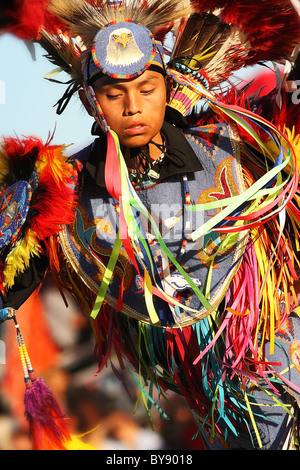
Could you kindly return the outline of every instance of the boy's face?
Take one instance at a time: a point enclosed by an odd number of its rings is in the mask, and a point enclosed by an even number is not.
[[[107,123],[110,127],[118,136],[121,144],[127,147],[142,147],[149,143],[150,139],[160,143],[160,132],[164,119],[167,102],[167,92],[164,77],[159,73],[147,69],[140,77],[130,80],[118,80],[107,77],[102,78],[95,82],[94,87],[96,97],[102,109]]]

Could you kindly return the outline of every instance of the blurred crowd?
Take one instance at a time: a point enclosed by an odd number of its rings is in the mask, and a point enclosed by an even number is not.
[[[128,371],[122,371],[122,379],[126,384],[125,388],[110,366],[97,374],[97,362],[94,342],[89,324],[69,296],[64,300],[49,275],[40,291],[34,294],[18,312],[18,320],[36,374],[43,378],[68,418],[70,430],[75,435],[83,435],[81,439],[96,449],[105,450],[203,450],[204,446],[186,402],[179,395],[168,394],[168,402],[163,404],[168,420],[152,405],[149,414],[141,396],[140,390]],[[24,416],[24,381],[15,337],[14,324],[9,321],[0,325],[0,337],[5,346],[5,358],[0,365],[0,450],[32,450],[31,443],[28,433],[28,424]]]

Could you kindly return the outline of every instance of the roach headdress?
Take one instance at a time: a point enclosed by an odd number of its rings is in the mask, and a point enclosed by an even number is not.
[[[230,77],[235,70],[265,61],[283,62],[290,59],[293,51],[299,40],[299,17],[289,0],[282,0],[275,3],[269,0],[262,0],[256,4],[245,0],[215,0],[211,1],[193,0],[160,1],[156,0],[134,0],[130,1],[106,0],[50,0],[29,1],[15,0],[15,5],[8,7],[2,7],[3,28],[24,39],[32,39],[38,41],[47,52],[48,59],[60,69],[70,74],[70,85],[57,110],[61,112],[72,94],[90,78],[85,69],[87,61],[104,73],[126,78],[141,73],[154,60],[153,53],[161,65],[161,50],[157,45],[161,43],[167,56],[167,69],[176,71],[210,88]],[[133,41],[123,42],[123,58],[118,59],[120,67],[104,59],[112,32],[121,28],[135,28],[136,35],[141,25],[140,34],[145,40],[145,50],[138,53],[143,59],[129,64],[126,55],[133,46]],[[120,51],[125,32],[121,30],[119,41],[115,42]],[[173,35],[172,46],[164,44],[169,32]],[[87,52],[94,57],[84,58],[83,71],[81,64],[82,56]]]

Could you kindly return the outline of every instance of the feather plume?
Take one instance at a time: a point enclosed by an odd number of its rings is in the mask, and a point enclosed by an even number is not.
[[[82,81],[81,62],[81,48],[72,39],[67,33],[52,34],[43,29],[40,33],[39,43],[47,53],[46,58],[53,64],[59,68],[56,71],[49,74],[51,77],[62,71],[69,74],[74,83],[74,87],[79,87]],[[45,78],[49,78],[48,74]]]
[[[226,6],[220,13],[223,21],[237,27],[247,35],[250,45],[249,56],[246,64],[250,65],[265,60],[281,61],[283,59],[289,59],[295,47],[299,43],[300,37],[300,28],[299,16],[289,0],[280,0],[275,2],[270,0],[263,0],[256,2],[231,0],[227,2]]]
[[[10,2],[2,1],[2,5],[0,7],[0,31],[8,32],[22,39],[27,40],[35,39],[42,28],[46,28],[50,32],[54,32],[58,29],[64,29],[64,23],[47,10],[48,0],[14,0]]]
[[[218,83],[229,75],[233,69],[239,68],[241,63],[246,57],[244,43],[245,39],[244,35],[236,27],[232,28],[229,24],[225,24],[219,17],[214,14],[206,12],[202,14],[196,13],[190,16],[181,26],[177,34],[177,39],[171,56],[170,67],[179,62],[184,64],[193,71],[199,71],[207,77],[211,85]]]
[[[111,2],[107,0],[101,1],[69,0],[52,0],[49,9],[56,16],[64,21],[69,26],[73,36],[80,36],[86,48],[90,48],[93,40],[99,29],[115,20],[131,20],[142,24],[151,30],[154,34],[167,24],[171,24],[182,17],[191,13],[192,9],[188,6],[186,0],[166,0],[162,2],[159,0],[150,0],[141,3],[137,0],[132,0],[129,4],[125,3],[120,6],[118,2]]]
[[[283,62],[290,59],[293,51],[300,40],[300,27],[299,17],[289,0],[282,0],[275,2],[268,0],[262,0],[257,3],[247,0],[222,0],[214,1],[192,0],[192,4],[195,9],[196,13],[187,18],[179,29],[172,57],[173,61],[179,61],[192,69],[204,74],[212,86],[229,77],[236,70],[242,67],[256,64],[263,61]]]
[[[74,187],[76,183],[76,173],[72,165],[64,154],[65,147],[52,145],[48,141],[44,144],[40,139],[32,137],[22,139],[10,138],[4,139],[0,154],[0,186],[3,192],[11,185],[20,180],[26,180],[32,185],[33,193],[26,219],[14,246],[5,247],[4,250],[8,251],[5,256],[4,278],[3,283],[6,288],[13,285],[15,276],[26,269],[32,256],[40,254],[42,250],[40,242],[50,236],[58,233],[64,224],[70,224],[74,219],[75,214],[76,198]]]
[[[15,245],[12,249],[7,256],[5,260],[5,264],[3,268],[3,286],[6,290],[10,288],[14,285],[15,278],[18,274],[24,272],[29,266],[29,262],[32,256],[40,256],[42,249],[38,241],[36,234],[30,230],[28,230],[25,238],[21,238]]]
[[[200,51],[210,50],[212,46],[217,47],[224,31],[227,35],[230,30],[230,26],[225,24],[215,15],[207,13],[201,14],[197,13],[190,16],[185,24],[181,27],[182,33],[179,29],[178,38],[172,53],[172,57],[189,56],[194,57]]]

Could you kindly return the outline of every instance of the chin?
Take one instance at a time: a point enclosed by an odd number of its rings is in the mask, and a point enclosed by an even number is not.
[[[151,140],[153,138],[139,135],[133,137],[120,139],[121,144],[128,148],[143,147],[147,145]]]

